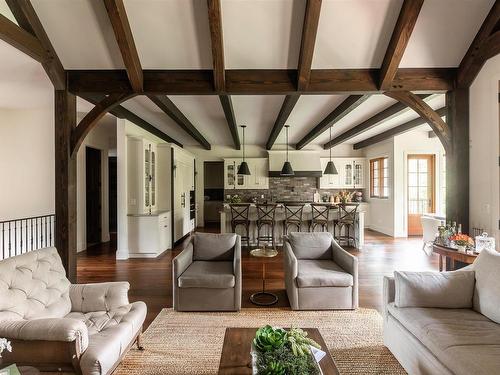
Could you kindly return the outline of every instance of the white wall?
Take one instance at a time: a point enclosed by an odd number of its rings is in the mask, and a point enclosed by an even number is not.
[[[54,115],[52,107],[50,110],[28,110],[0,109],[0,221],[41,215],[54,214],[55,210],[54,177]]]
[[[128,244],[128,196],[127,189],[128,185],[127,166],[127,141],[126,130],[128,121],[124,119],[117,119],[116,144],[117,166],[117,246],[116,259],[128,259],[129,255]]]
[[[485,229],[488,233],[493,234],[496,238],[497,243],[500,243],[500,232],[498,228],[498,222],[500,218],[499,197],[500,193],[499,182],[499,106],[498,99],[500,75],[500,54],[486,63],[470,88],[470,210],[470,228],[476,227]]]

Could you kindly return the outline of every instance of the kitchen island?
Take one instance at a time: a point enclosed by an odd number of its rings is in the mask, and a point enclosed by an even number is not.
[[[366,204],[360,203],[356,213],[355,227],[357,248],[362,250],[364,243],[365,213]],[[285,210],[283,202],[276,202],[277,206],[275,232],[276,244],[283,245],[283,223],[285,219]],[[257,208],[255,203],[248,203],[249,207],[250,233],[250,245],[257,245],[256,239],[257,237]],[[223,208],[220,213],[221,233],[228,233],[232,232],[230,203],[224,203]],[[309,231],[309,226],[312,216],[311,202],[300,202],[304,204],[303,217],[303,221],[301,231],[305,232]],[[329,232],[333,234],[333,220],[338,218],[338,211],[337,204],[331,203],[331,208],[328,228]],[[236,234],[244,235],[244,229],[240,226],[236,228]],[[291,201],[286,203],[292,204]]]

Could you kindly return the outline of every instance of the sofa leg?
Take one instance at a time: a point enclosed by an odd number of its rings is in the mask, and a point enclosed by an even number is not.
[[[137,347],[138,350],[143,351],[145,350],[144,346],[142,344],[142,333],[143,332],[139,333],[136,339],[136,343]]]

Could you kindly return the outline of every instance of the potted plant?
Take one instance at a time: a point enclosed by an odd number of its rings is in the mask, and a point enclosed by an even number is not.
[[[2,362],[2,353],[5,351],[12,352],[12,349],[11,342],[5,338],[0,338],[0,366]],[[9,368],[5,369],[0,369],[0,375],[3,375],[4,371],[6,373],[4,374],[9,374],[10,372]]]
[[[450,240],[454,242],[459,252],[465,253],[468,246],[473,246],[474,242],[472,238],[465,234],[457,234],[450,237]]]

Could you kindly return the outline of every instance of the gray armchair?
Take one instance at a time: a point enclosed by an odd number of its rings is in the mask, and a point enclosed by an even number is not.
[[[173,260],[173,303],[175,311],[239,311],[241,307],[241,236],[234,234],[218,234],[196,233],[187,240],[184,250]]]
[[[284,262],[286,291],[293,310],[354,309],[358,307],[358,262],[356,258],[343,249],[336,243],[331,234],[326,232],[318,233],[313,232],[307,233],[292,233],[284,239]]]

